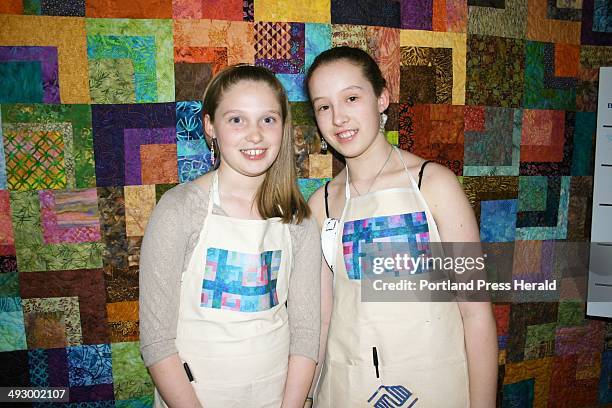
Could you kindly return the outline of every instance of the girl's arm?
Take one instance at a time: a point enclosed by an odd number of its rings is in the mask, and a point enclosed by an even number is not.
[[[308,218],[298,225],[290,225],[293,250],[293,267],[290,278],[288,299],[287,303],[291,341],[288,373],[282,407],[284,408],[303,407],[314,374],[316,362],[318,355],[320,331],[320,278],[319,267],[321,260],[321,251],[319,234],[316,221],[312,218]]]
[[[191,213],[189,218],[185,218],[183,209],[186,201],[184,187],[176,187],[164,194],[155,208],[148,222],[141,249],[139,280],[139,298],[140,341],[141,353],[159,393],[169,407],[201,407],[184,369],[175,344],[180,294],[180,282],[187,243],[187,233],[184,226],[186,220],[191,223],[196,222]]]
[[[303,408],[315,369],[315,361],[306,357],[298,355],[290,355],[287,379],[285,387],[285,392],[282,404],[282,408]]]
[[[469,375],[470,398],[471,408],[490,407],[495,407],[498,371],[498,352],[496,326],[491,304],[487,302],[459,302],[459,307],[463,321],[465,342]],[[462,188],[453,173],[445,167],[431,163],[426,169],[422,189],[437,222],[442,242],[451,243],[476,243],[480,241],[479,230],[473,211]]]
[[[169,407],[186,408],[200,408],[202,407],[191,384],[188,379],[182,363],[177,354],[172,355],[152,365],[149,370],[157,389],[164,401]]]
[[[498,372],[498,354],[496,326],[492,311],[491,304],[487,302],[460,302],[459,306],[463,320],[466,351],[468,362],[470,398],[471,408],[484,408],[495,407]]]

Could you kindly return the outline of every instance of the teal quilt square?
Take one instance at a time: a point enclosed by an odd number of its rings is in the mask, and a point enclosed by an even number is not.
[[[27,349],[24,319],[20,297],[4,297],[0,299],[0,352],[5,352],[17,350],[23,350]]]

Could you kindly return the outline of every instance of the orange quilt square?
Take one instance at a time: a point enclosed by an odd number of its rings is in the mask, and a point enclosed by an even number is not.
[[[147,144],[149,145],[140,145],[142,184],[163,184],[178,183],[177,149],[175,144]]]
[[[576,45],[557,43],[555,46],[555,77],[577,77],[579,72],[580,64],[580,46]]]
[[[141,0],[132,0],[128,1],[120,0],[87,0],[86,5],[86,16],[97,18],[132,18],[151,19],[155,18],[164,19],[168,19],[172,18],[172,0],[159,0],[155,1]]]

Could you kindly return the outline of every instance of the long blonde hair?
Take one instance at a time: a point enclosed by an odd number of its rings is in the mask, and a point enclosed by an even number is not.
[[[294,141],[290,105],[285,91],[282,85],[271,71],[263,67],[241,64],[228,67],[221,71],[209,83],[204,94],[202,115],[209,115],[211,123],[214,123],[215,112],[225,92],[242,81],[264,82],[273,90],[281,108],[281,113],[283,124],[283,135],[280,149],[277,158],[266,172],[265,178],[257,192],[255,201],[260,215],[265,219],[279,216],[285,223],[293,221],[299,223],[310,215],[310,211],[297,185],[297,176],[294,152]]]

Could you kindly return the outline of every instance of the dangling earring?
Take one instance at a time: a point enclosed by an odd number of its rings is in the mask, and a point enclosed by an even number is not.
[[[328,145],[324,138],[320,136],[320,153],[325,154],[326,154],[328,149]]]
[[[211,158],[211,164],[214,170],[218,166],[216,166],[218,159],[219,158],[215,157],[215,153],[216,151],[218,155],[218,146],[216,138],[211,138],[211,144],[210,148]]]
[[[384,112],[380,114],[380,119],[379,126],[380,132],[384,134],[386,122],[387,122],[388,117]]]

